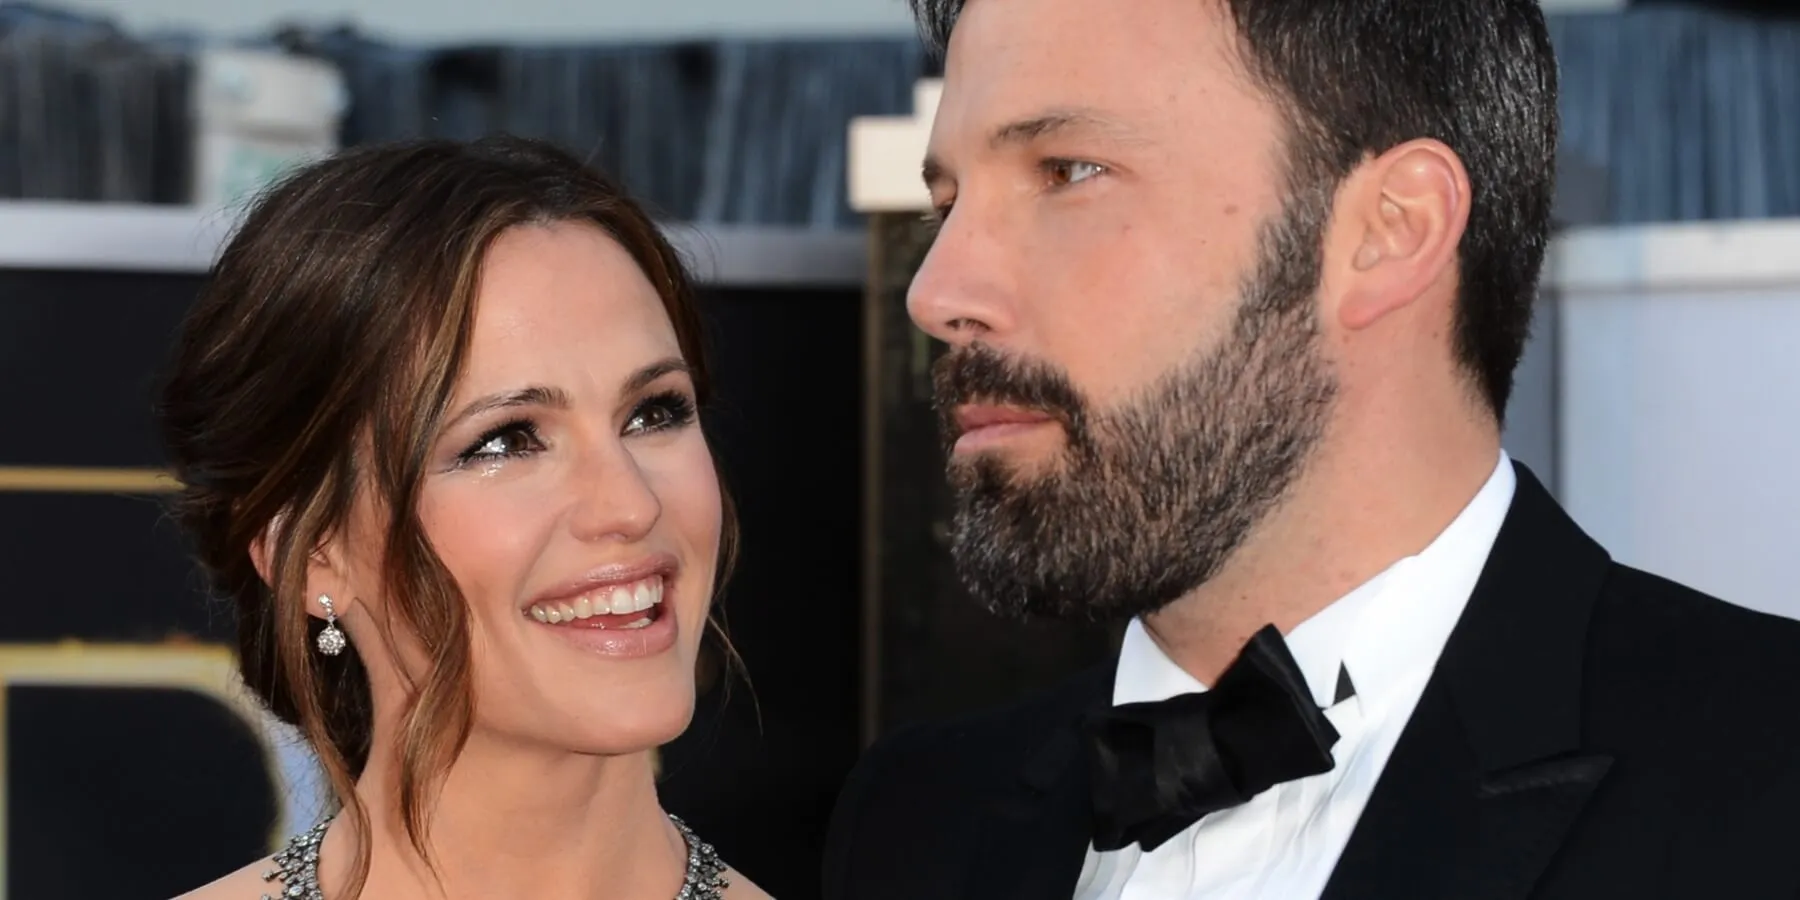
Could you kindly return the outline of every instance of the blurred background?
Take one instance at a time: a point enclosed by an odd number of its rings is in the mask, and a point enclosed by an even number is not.
[[[933,346],[905,320],[903,293],[925,247],[916,170],[934,102],[934,64],[917,43],[903,0],[509,0],[72,0],[0,4],[0,382],[9,426],[0,445],[0,569],[8,595],[0,625],[0,900],[164,899],[244,864],[310,824],[323,807],[307,754],[233,685],[230,610],[209,601],[162,509],[170,487],[150,419],[151,390],[173,330],[230,226],[233,205],[288,165],[346,145],[422,134],[470,138],[501,129],[555,140],[592,157],[649,202],[700,272],[722,394],[710,424],[742,512],[746,553],[725,605],[751,681],[710,679],[694,728],[663,753],[664,799],[746,873],[783,900],[813,897],[824,823],[841,780],[866,742],[901,723],[985,706],[1105,656],[1112,633],[994,622],[964,600],[942,552],[946,499],[928,392]],[[1564,143],[1555,245],[1505,441],[1617,557],[1748,606],[1800,616],[1791,577],[1800,542],[1800,183],[1800,11],[1795,3],[1545,2],[1561,60]]]

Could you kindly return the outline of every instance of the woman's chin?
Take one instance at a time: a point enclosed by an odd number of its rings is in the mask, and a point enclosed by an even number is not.
[[[556,718],[534,724],[533,729],[547,742],[581,754],[615,756],[652,750],[676,739],[689,727],[696,706],[693,681],[687,678],[686,683],[648,686],[632,691],[598,691],[593,695],[560,706],[565,711]]]
[[[601,733],[585,734],[578,746],[581,752],[600,755],[621,755],[654,750],[671,743],[686,731],[692,720],[692,706],[687,709],[688,714],[678,717],[665,715],[656,721],[637,721],[622,723]]]

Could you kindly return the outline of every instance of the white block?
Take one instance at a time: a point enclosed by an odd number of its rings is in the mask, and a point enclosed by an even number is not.
[[[852,208],[862,213],[923,211],[930,208],[930,197],[920,177],[920,168],[928,145],[929,127],[909,117],[863,117],[851,121],[849,133],[849,201]]]
[[[1749,607],[1800,619],[1800,593],[1793,589],[1794,561],[1800,558],[1800,220],[1579,229],[1556,242],[1547,271],[1547,285],[1558,295],[1559,494],[1573,517],[1621,561]]]
[[[915,84],[913,117],[926,123],[928,127],[934,118],[943,90],[943,83],[941,79],[922,79]]]
[[[340,72],[324,61],[271,52],[211,48],[198,54],[194,87],[194,181],[189,201],[203,207],[233,206],[293,166],[337,150],[337,132],[349,99]]]
[[[915,110],[912,116],[862,117],[851,120],[848,133],[848,159],[849,201],[852,208],[863,213],[892,212],[921,212],[930,209],[930,198],[921,181],[920,172],[942,87],[941,79],[926,79],[916,83],[914,93]]]

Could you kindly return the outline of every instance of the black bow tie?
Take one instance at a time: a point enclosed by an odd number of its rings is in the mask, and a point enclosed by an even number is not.
[[[1136,843],[1149,852],[1208,814],[1239,805],[1277,784],[1329,771],[1335,766],[1330,750],[1340,736],[1316,704],[1278,629],[1269,625],[1254,635],[1211,691],[1180,695],[1160,702],[1125,704],[1094,715],[1085,723],[1092,767],[1096,850],[1111,851]]]

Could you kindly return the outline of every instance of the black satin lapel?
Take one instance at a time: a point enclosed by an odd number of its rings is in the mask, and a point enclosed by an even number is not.
[[[1529,897],[1612,763],[1611,756],[1589,755],[1550,760],[1487,776],[1477,791],[1480,826],[1476,852],[1468,870],[1459,876],[1456,895],[1474,900],[1519,900]]]
[[[1090,780],[1073,723],[1041,749],[1028,765],[1019,784],[984,810],[983,844],[976,852],[968,886],[961,896],[973,900],[1070,900],[1092,838]]]
[[[1386,900],[1399,897],[1453,897],[1459,900],[1522,900],[1529,897],[1611,764],[1610,756],[1593,755],[1558,757],[1484,774],[1441,685],[1435,683],[1428,690],[1387,767],[1322,896],[1322,900]]]

